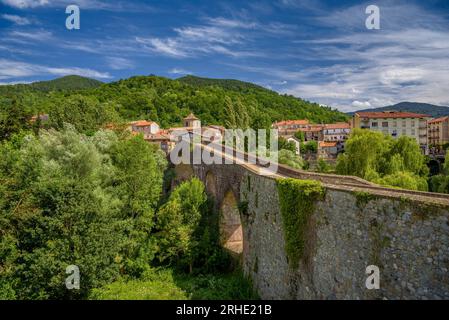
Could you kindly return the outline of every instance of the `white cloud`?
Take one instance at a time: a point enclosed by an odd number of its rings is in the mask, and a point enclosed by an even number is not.
[[[168,71],[169,74],[180,75],[189,75],[193,74],[193,73],[184,69],[180,68],[173,68]]]
[[[46,0],[2,0],[0,1],[6,5],[14,7],[21,9],[33,8],[48,5],[50,1]]]
[[[143,44],[145,49],[164,55],[179,58],[194,57],[207,54],[220,54],[236,58],[245,57],[257,57],[264,56],[264,53],[248,47],[251,39],[258,36],[262,37],[267,37],[267,32],[273,35],[291,31],[293,26],[279,23],[273,23],[265,25],[249,20],[241,20],[220,17],[216,18],[205,18],[203,25],[181,27],[173,29],[176,35],[171,37],[161,38],[135,38],[139,43]],[[262,31],[263,35],[257,34]]]
[[[1,17],[4,19],[14,23],[21,26],[27,25],[31,24],[31,21],[29,19],[17,15],[3,14]]]
[[[369,31],[364,28],[364,5],[349,8],[339,12],[329,12],[325,15],[318,17],[319,23],[334,28],[335,36],[295,41],[309,50],[307,56],[313,65],[308,64],[288,69],[244,66],[247,70],[282,79],[288,79],[290,85],[283,92],[298,96],[347,111],[370,107],[381,107],[404,101],[425,102],[440,105],[449,105],[449,35],[447,31],[447,21],[442,14],[427,11],[412,4],[396,4],[392,2],[378,1],[381,8],[381,30]]]
[[[114,1],[92,0],[0,0],[4,4],[16,8],[21,9],[25,9],[43,7],[57,7],[71,5],[78,5],[81,9],[90,10],[95,10],[114,11],[121,12],[125,11],[130,12],[135,12],[154,11],[154,8],[146,4],[134,4],[129,2],[123,1]]]
[[[50,32],[41,30],[37,30],[37,31],[30,32],[22,31],[13,31],[8,34],[11,39],[20,41],[20,39],[24,39],[34,41],[48,41],[53,39],[53,34]]]
[[[165,39],[152,38],[148,39],[144,38],[136,37],[136,41],[144,45],[144,47],[154,52],[157,52],[166,55],[174,57],[185,57],[189,55],[182,47],[176,39],[169,38]]]
[[[77,75],[94,78],[103,79],[107,79],[112,78],[109,73],[100,72],[95,70],[75,67],[66,67],[62,68],[52,67],[16,61],[5,59],[0,59],[0,80],[4,80],[17,78],[21,78],[33,76],[50,75],[64,76],[67,75]]]
[[[135,67],[134,63],[132,61],[125,58],[119,57],[107,57],[106,59],[108,64],[110,68],[114,70],[118,70],[131,69]]]
[[[352,106],[354,106],[356,108],[360,109],[365,108],[369,108],[371,107],[371,103],[368,101],[357,101],[357,100],[352,102]]]

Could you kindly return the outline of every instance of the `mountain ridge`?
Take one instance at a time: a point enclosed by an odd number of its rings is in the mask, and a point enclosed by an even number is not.
[[[376,108],[363,109],[348,113],[348,115],[352,115],[356,112],[371,112],[394,111],[400,111],[417,113],[422,114],[426,114],[433,117],[433,118],[437,118],[449,115],[449,106],[440,106],[427,103],[409,102],[401,102],[394,105]]]

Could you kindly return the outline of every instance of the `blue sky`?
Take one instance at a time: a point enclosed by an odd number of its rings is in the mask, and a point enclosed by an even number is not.
[[[188,74],[216,78],[232,78],[256,83],[282,93],[287,93],[346,111],[383,106],[403,101],[425,102],[449,106],[449,0],[408,1],[326,1],[322,0],[194,1],[181,0],[167,1],[45,0],[0,0],[0,84],[21,83],[50,79],[69,74],[78,74],[108,82],[132,76],[153,74],[173,78]],[[67,30],[65,9],[68,4],[78,4],[81,11],[81,30]],[[365,28],[366,6],[374,4],[380,8],[381,30],[369,30]]]

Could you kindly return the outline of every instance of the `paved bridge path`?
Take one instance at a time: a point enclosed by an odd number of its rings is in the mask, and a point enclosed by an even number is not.
[[[267,160],[260,162],[260,158],[256,158],[254,155],[242,152],[234,149],[223,147],[220,150],[215,147],[211,147],[204,144],[198,145],[204,150],[206,150],[212,154],[220,155],[223,159],[227,159],[257,174],[262,175],[276,179],[281,178],[294,178],[304,180],[314,180],[322,182],[326,188],[337,190],[357,192],[365,192],[376,195],[393,198],[398,198],[404,200],[413,200],[446,206],[449,206],[449,194],[444,194],[383,187],[354,176],[344,176],[332,174],[327,174],[317,173],[294,169],[281,164],[277,164],[277,172],[268,171]]]

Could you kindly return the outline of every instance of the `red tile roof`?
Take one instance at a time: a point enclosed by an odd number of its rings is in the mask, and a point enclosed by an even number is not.
[[[131,125],[138,127],[142,127],[149,126],[153,124],[157,124],[156,123],[152,121],[141,120],[137,121],[131,122]]]
[[[428,123],[436,123],[443,122],[448,120],[448,116],[444,116],[446,117],[442,117],[434,119],[428,121]]]
[[[388,118],[423,118],[430,117],[429,115],[413,113],[409,112],[402,112],[392,111],[390,112],[356,112],[355,114],[362,118],[381,118],[385,119]]]
[[[328,142],[320,141],[319,143],[319,147],[322,148],[331,147],[335,147],[337,146],[337,142]]]

